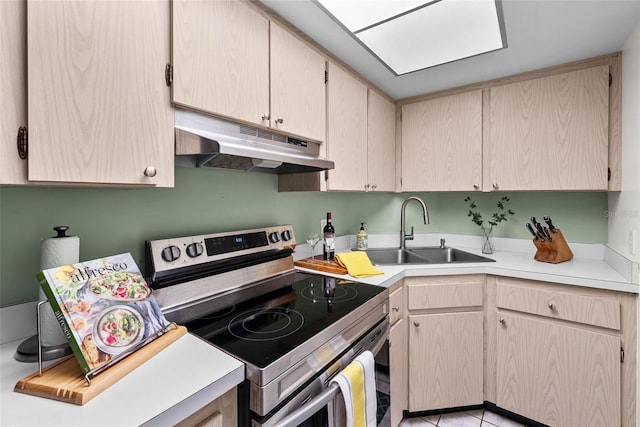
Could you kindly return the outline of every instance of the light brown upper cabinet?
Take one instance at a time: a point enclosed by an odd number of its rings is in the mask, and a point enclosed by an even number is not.
[[[327,105],[328,109],[327,144],[327,157],[335,162],[335,169],[328,170],[327,190],[342,190],[365,191],[368,185],[367,160],[367,87],[350,73],[329,61],[328,70]]]
[[[262,125],[269,126],[269,20],[240,1],[193,1],[173,0],[172,5],[172,63],[173,69],[172,100],[177,105],[192,107],[203,111]]]
[[[489,91],[489,131],[486,143],[487,162],[485,166],[487,174],[483,188],[490,191],[537,190],[608,190],[609,94],[609,65],[595,67],[491,87]]]
[[[25,184],[27,180],[27,161],[19,156],[16,143],[19,127],[27,125],[26,86],[26,30],[24,25],[26,21],[26,0],[18,1],[0,1],[0,15],[3,23],[0,29],[0,54],[2,59],[0,63],[0,88],[2,107],[2,117],[0,121],[0,184]]]
[[[173,112],[170,102],[170,92],[165,82],[164,69],[169,60],[169,1],[86,2],[73,0],[63,1],[29,1],[27,12],[28,104],[28,177],[30,181],[83,184],[98,184],[174,186]]]
[[[400,135],[401,147],[401,191],[590,191],[619,190],[621,183],[621,53],[608,55],[470,85],[398,101],[401,111]]]
[[[396,107],[394,103],[370,88],[368,92],[368,115],[367,119],[368,127],[367,140],[368,176],[367,189],[374,191],[396,191],[396,154],[395,131],[395,115]]]
[[[306,44],[272,21],[270,26],[271,42],[271,96],[270,100],[271,106],[270,112],[272,128],[319,141],[326,141],[326,98],[325,75],[326,67],[325,58]]]
[[[450,95],[408,104],[402,105],[401,127],[402,131],[402,191],[470,191],[482,189],[482,145],[483,141],[482,90],[475,90],[468,92]]]
[[[172,99],[174,104],[235,120],[263,126],[318,141],[324,141],[326,137],[325,58],[317,51],[244,1],[191,1],[174,0],[172,4],[173,78]]]
[[[333,62],[327,62],[327,140],[322,154],[335,163],[335,168],[326,172],[278,175],[278,191],[395,191],[395,160],[396,156],[395,131],[395,104],[365,84],[352,73]]]

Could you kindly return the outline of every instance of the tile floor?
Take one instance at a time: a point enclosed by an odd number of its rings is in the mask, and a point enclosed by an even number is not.
[[[423,417],[406,418],[400,423],[399,427],[431,427],[435,426],[450,427],[523,427],[523,425],[500,415],[489,411],[485,409],[480,409],[469,411],[427,416]]]
[[[500,415],[484,409],[473,410],[444,414],[419,417],[404,418],[398,427],[431,427],[435,426],[444,427],[524,427],[523,425]],[[389,394],[389,378],[386,372],[376,369],[376,388],[383,393]],[[378,425],[378,427],[390,427],[390,414],[388,410]]]

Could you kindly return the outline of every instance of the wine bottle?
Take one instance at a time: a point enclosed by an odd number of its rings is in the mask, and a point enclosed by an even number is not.
[[[335,230],[333,225],[331,221],[332,219],[331,212],[327,212],[327,222],[323,230],[323,236],[324,242],[323,249],[324,247],[323,256],[325,261],[329,261],[334,259],[335,255]]]

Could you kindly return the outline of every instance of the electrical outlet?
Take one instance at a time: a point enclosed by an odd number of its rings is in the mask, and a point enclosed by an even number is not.
[[[628,236],[628,250],[631,256],[632,255],[636,255],[637,249],[637,229],[633,229],[629,231]]]

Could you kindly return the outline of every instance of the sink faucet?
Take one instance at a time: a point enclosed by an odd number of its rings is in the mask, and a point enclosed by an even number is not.
[[[421,205],[423,213],[424,225],[429,224],[429,216],[427,207],[421,199],[417,197],[409,197],[402,202],[401,213],[401,219],[400,242],[400,249],[405,249],[406,244],[406,240],[414,240],[414,228],[415,227],[411,226],[411,233],[407,235],[405,231],[405,213],[407,204],[411,201],[414,200],[418,202]]]

